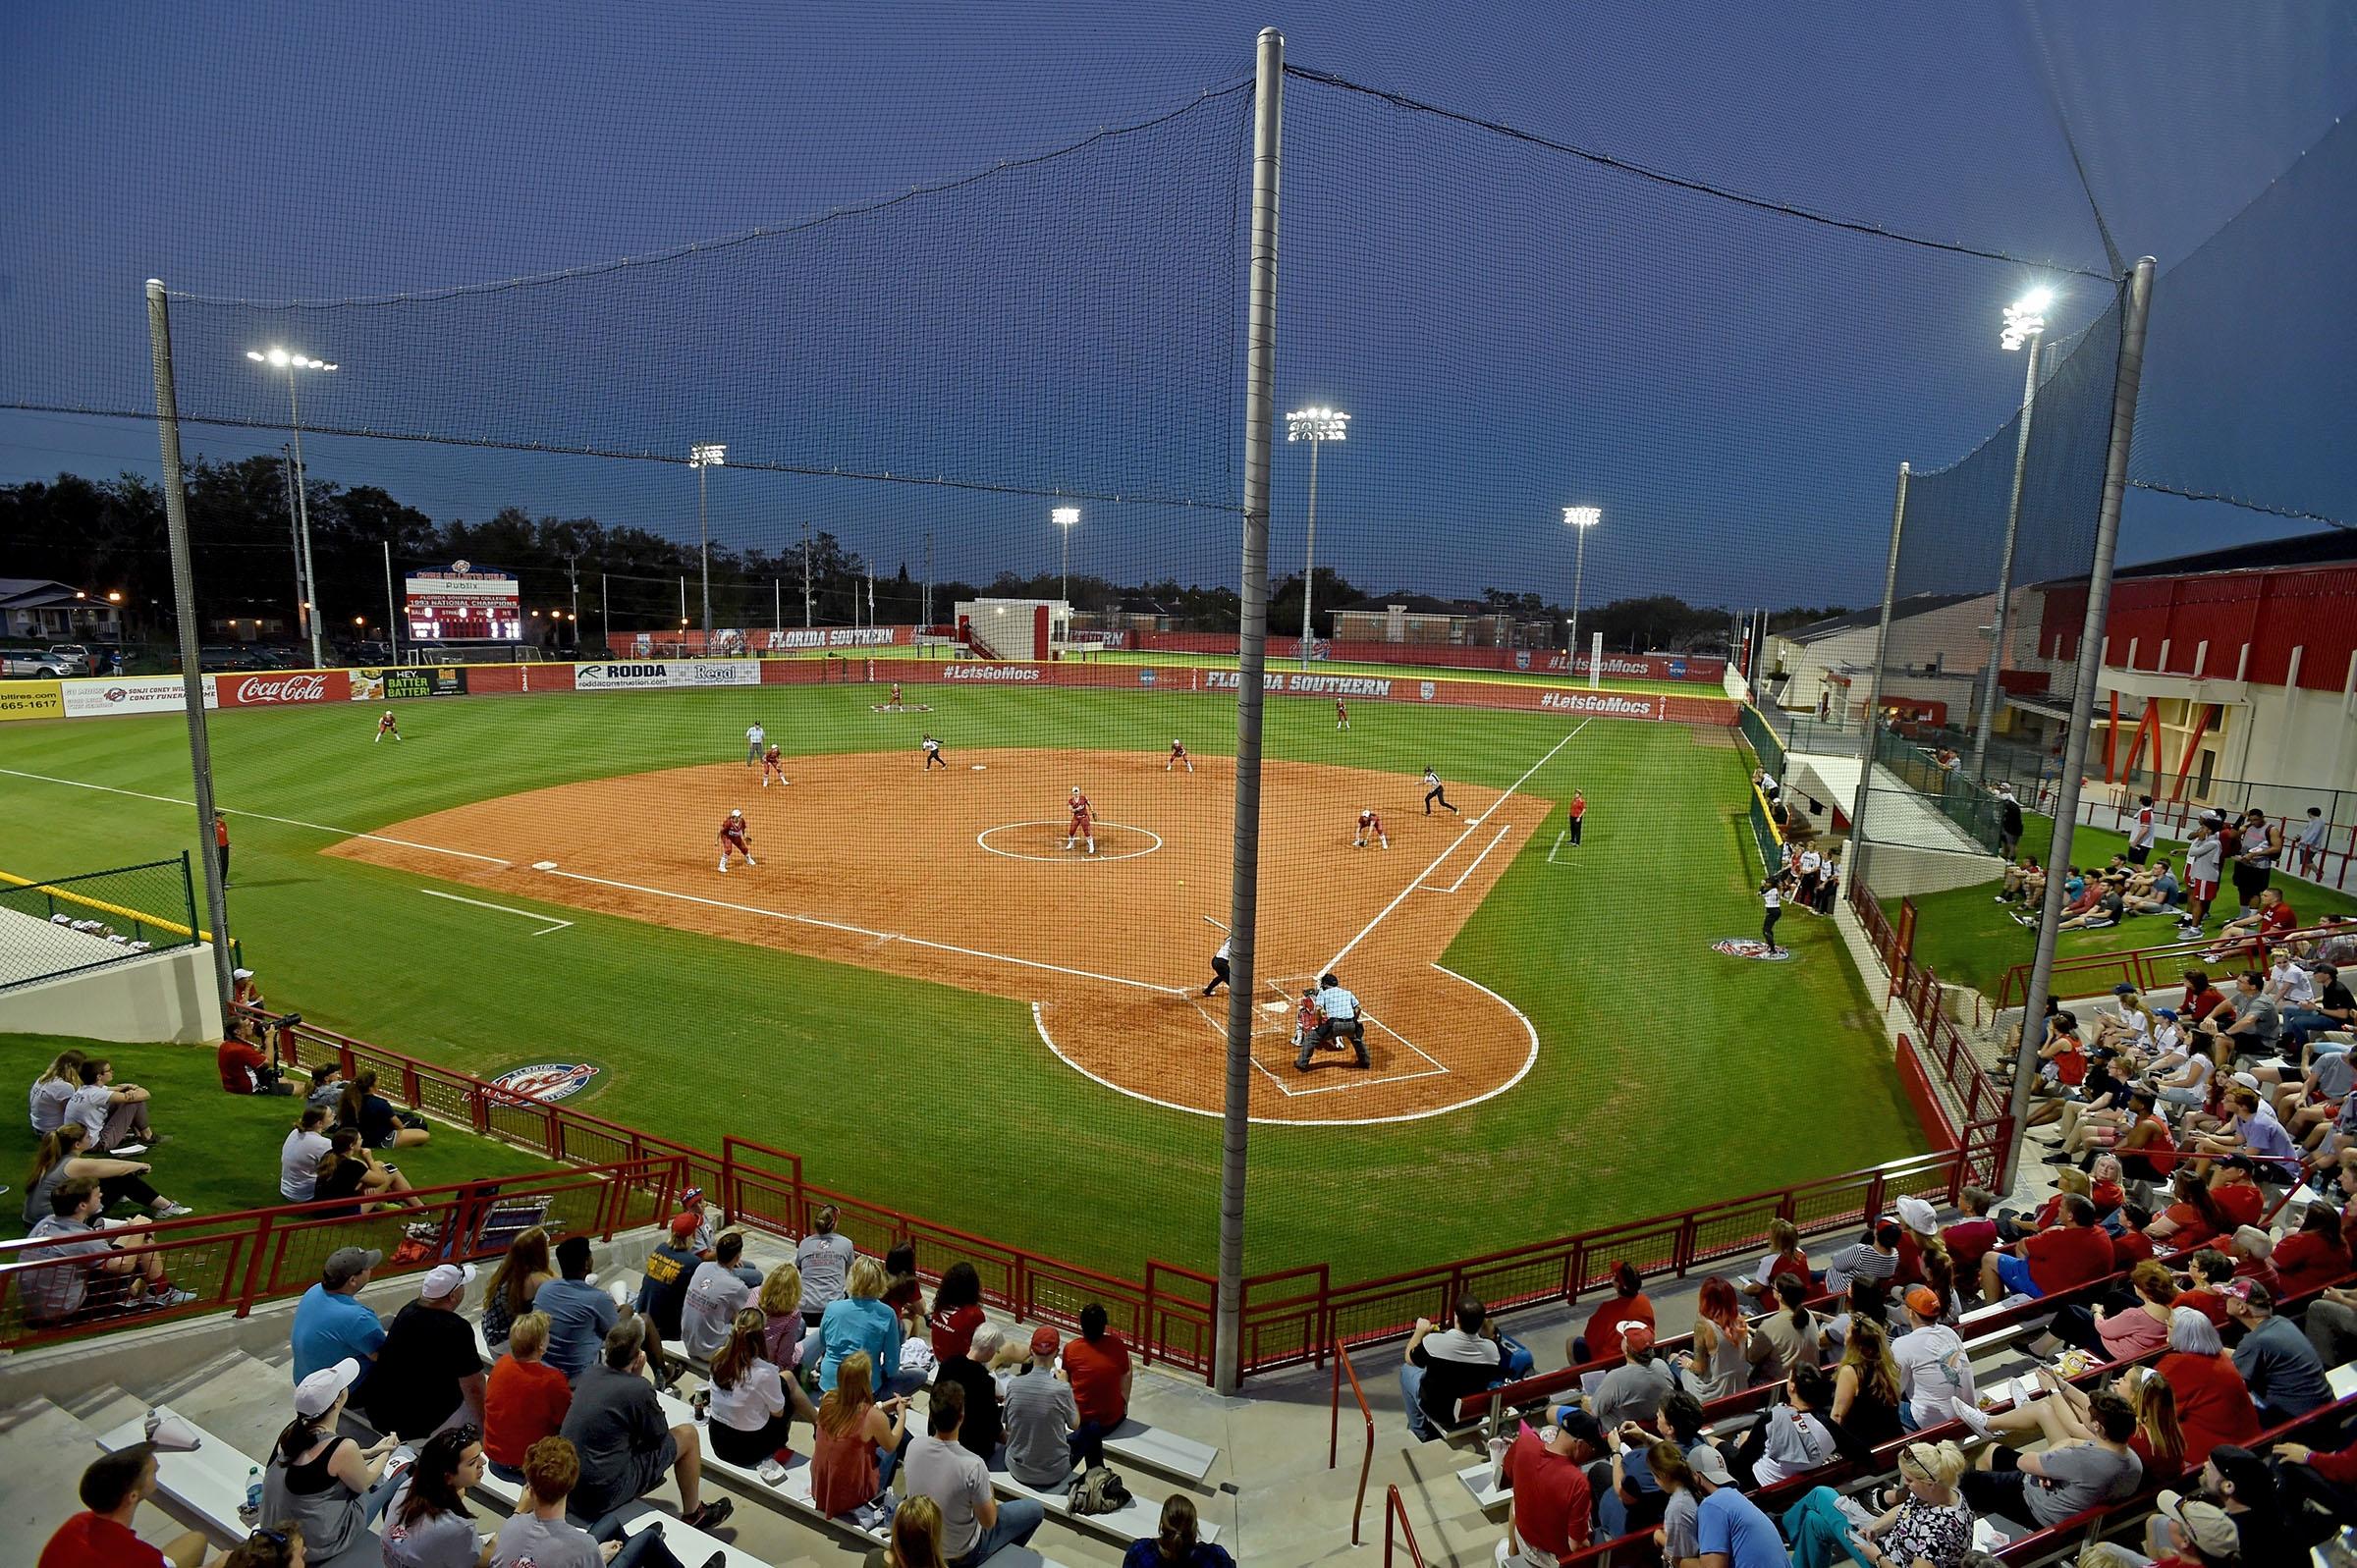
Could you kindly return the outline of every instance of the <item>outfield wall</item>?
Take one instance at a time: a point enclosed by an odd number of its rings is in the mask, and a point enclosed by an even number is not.
[[[200,677],[207,708],[286,707],[340,703],[390,703],[450,696],[585,691],[720,689],[855,682],[957,686],[972,689],[1049,687],[1217,695],[1237,690],[1241,675],[1234,669],[1069,662],[1026,663],[850,656],[838,659],[632,659],[572,664],[512,664],[215,674]],[[1570,683],[1556,685],[1272,670],[1265,676],[1270,695],[1345,703],[1377,702],[1557,713],[1568,718],[1735,726],[1740,706],[1723,695],[1613,692]],[[180,676],[97,677],[34,683],[49,690],[0,717],[80,719],[185,710],[185,687]]]

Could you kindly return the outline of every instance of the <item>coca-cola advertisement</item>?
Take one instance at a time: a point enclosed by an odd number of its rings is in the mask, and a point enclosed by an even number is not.
[[[341,670],[324,671],[273,672],[218,676],[215,680],[220,707],[280,706],[348,701],[350,692],[348,672]]]

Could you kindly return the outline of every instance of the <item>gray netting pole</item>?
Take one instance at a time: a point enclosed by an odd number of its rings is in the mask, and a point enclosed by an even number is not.
[[[2156,262],[2149,256],[2138,261],[2129,281],[2122,316],[2111,421],[2084,620],[2077,649],[2076,679],[2055,807],[2054,828],[2047,860],[2049,870],[2031,973],[2023,1003],[2023,1016],[2009,1105],[2010,1129],[1997,1185],[2000,1193],[2011,1191],[2019,1160],[2030,1086],[2034,1080],[2045,1000],[2050,988],[2065,895],[2064,879],[2053,872],[2068,865],[2096,694],[2100,679],[2121,508],[2142,373],[2146,333]]]
[[[1909,463],[1902,461],[1898,467],[1881,611],[1873,663],[1870,667],[1865,709],[1865,736],[1861,759],[1861,773],[1852,803],[1849,880],[1852,887],[1872,891],[1867,877],[1868,849],[1864,827],[1878,730],[1882,670],[1887,657],[1910,473]],[[1755,641],[1755,670],[1763,655],[1759,653],[1766,639],[1766,622],[1763,616],[1760,635]]]
[[[1283,63],[1283,34],[1272,27],[1259,33],[1254,109],[1253,183],[1250,227],[1239,643],[1229,1004],[1214,1339],[1214,1386],[1230,1397],[1239,1390],[1245,1196],[1254,992],[1260,781],[1268,598],[1268,555]]]
[[[2018,536],[2019,514],[2036,403],[2042,334],[2031,334],[2027,342],[2027,364],[2015,461],[2011,482],[1992,629],[1992,639],[1983,683],[1971,762],[1971,778],[1985,782],[1985,762],[1996,706],[2000,698],[1999,677],[2006,647],[2008,603]]]
[[[220,858],[213,850],[215,813],[189,529],[167,299],[163,282],[151,278],[145,285],[178,638],[193,783],[193,790],[217,989],[225,1014],[233,990],[230,939]]]

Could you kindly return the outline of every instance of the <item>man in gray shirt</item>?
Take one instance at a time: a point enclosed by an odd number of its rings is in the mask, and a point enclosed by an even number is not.
[[[727,1231],[716,1240],[714,1260],[700,1264],[692,1273],[681,1312],[681,1341],[689,1355],[709,1360],[727,1341],[736,1313],[750,1302],[759,1280],[757,1273],[749,1283],[740,1265],[743,1241],[740,1232]]]
[[[2322,1359],[2298,1325],[2275,1315],[2273,1294],[2264,1283],[2251,1279],[2234,1279],[2223,1286],[2228,1316],[2246,1330],[2231,1357],[2258,1407],[2262,1426],[2277,1426],[2331,1402],[2332,1396]]]
[[[1667,1397],[1677,1388],[1675,1370],[1655,1354],[1652,1330],[1639,1324],[1621,1329],[1621,1339],[1624,1361],[1604,1376],[1593,1398],[1593,1412],[1602,1428],[1609,1433],[1631,1420],[1651,1429]]]
[[[1020,1375],[1010,1383],[1004,1399],[1005,1449],[1009,1473],[1025,1486],[1044,1490],[1062,1490],[1073,1471],[1069,1441],[1079,1421],[1070,1385],[1055,1371],[1062,1338],[1054,1327],[1043,1325],[1035,1329],[1030,1340],[1030,1357]]]
[[[940,1508],[943,1518],[942,1551],[951,1568],[975,1568],[1000,1548],[1024,1545],[1045,1520],[1042,1503],[1026,1496],[997,1501],[987,1464],[959,1442],[959,1430],[964,1414],[963,1389],[953,1383],[934,1387],[928,1408],[928,1434],[915,1436],[908,1444],[901,1472],[905,1494],[929,1496]]]
[[[2202,1034],[2214,1038],[2221,1035],[2232,1039],[2236,1054],[2266,1055],[2275,1054],[2279,1032],[2279,1013],[2274,1000],[2265,995],[2266,975],[2256,970],[2245,970],[2236,977],[2233,991],[2226,997],[2231,1016],[2222,1026],[2214,1020],[2202,1024]]]
[[[680,1561],[663,1542],[659,1523],[625,1539],[621,1521],[610,1522],[600,1533],[605,1541],[619,1543],[610,1559],[598,1537],[568,1522],[568,1503],[579,1474],[576,1446],[560,1435],[538,1439],[526,1454],[524,1508],[500,1526],[490,1558],[492,1568],[682,1568]],[[718,1568],[727,1560],[724,1553],[715,1553],[702,1568]]]
[[[533,1309],[550,1318],[550,1335],[544,1360],[576,1382],[595,1359],[603,1336],[616,1325],[620,1308],[613,1298],[587,1281],[592,1251],[587,1236],[576,1235],[565,1238],[555,1251],[561,1277],[544,1282],[534,1294]]]
[[[2095,1438],[2017,1455],[2018,1470],[1968,1470],[1961,1483],[1963,1498],[1976,1514],[1994,1513],[2036,1529],[2048,1528],[2085,1509],[2131,1495],[2140,1484],[2143,1465],[2127,1444],[2137,1430],[2135,1410],[2124,1396],[2106,1388],[2091,1397],[2089,1414],[2096,1431]]]
[[[572,1401],[559,1433],[577,1450],[579,1470],[569,1510],[575,1518],[596,1521],[660,1487],[667,1470],[678,1479],[682,1521],[702,1530],[716,1525],[733,1512],[733,1502],[725,1498],[705,1503],[700,1500],[700,1441],[692,1425],[666,1428],[658,1397],[645,1377],[644,1332],[634,1315],[606,1333],[599,1362],[576,1379]]]

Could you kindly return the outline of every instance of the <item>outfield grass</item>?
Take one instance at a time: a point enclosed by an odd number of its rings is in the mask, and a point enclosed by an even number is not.
[[[2011,906],[1993,901],[2001,883],[1995,880],[1917,898],[1916,957],[1946,981],[1966,985],[1994,998],[2008,968],[2032,959],[2036,931],[2011,919]],[[2140,915],[2108,930],[2060,932],[2056,951],[2061,958],[2165,945],[2175,941],[2176,921],[2170,917]],[[2275,880],[2304,923],[2327,913],[2357,914],[2357,898],[2300,882],[2279,872]],[[2074,833],[2070,863],[2103,866],[2127,847],[2124,834],[2084,825]],[[2044,862],[2053,828],[2052,817],[2025,815],[2024,848]],[[2232,913],[2233,892],[2230,882],[2221,888],[2220,906],[2214,908],[2208,927],[2214,933]],[[2156,848],[2182,874],[2182,845],[2163,839]]]
[[[168,1044],[125,1045],[55,1036],[0,1034],[0,1060],[7,1061],[10,1082],[27,1084],[63,1050],[78,1048],[113,1061],[118,1083],[136,1083],[151,1091],[150,1121],[171,1139],[139,1158],[155,1165],[148,1179],[164,1195],[206,1214],[278,1206],[280,1146],[297,1118],[298,1098],[232,1096],[221,1089],[212,1047]],[[483,1176],[550,1170],[547,1161],[435,1121],[431,1141],[392,1156],[413,1187],[421,1188]],[[12,1186],[0,1234],[15,1235],[35,1139],[28,1125],[11,1118],[0,1138],[0,1178]]]
[[[577,922],[543,940],[515,917],[420,894],[433,880],[319,853],[345,833],[545,784],[740,757],[749,716],[791,753],[907,747],[928,728],[951,745],[1164,750],[1175,732],[1207,757],[1233,745],[1233,702],[1178,694],[925,688],[928,715],[876,716],[874,688],[835,686],[425,701],[402,705],[403,745],[371,745],[369,710],[220,711],[211,719],[219,797],[237,816],[232,925],[274,1002],[381,1045],[480,1073],[537,1061],[587,1061],[600,1069],[581,1107],[706,1148],[734,1133],[802,1153],[809,1179],[1084,1264],[1131,1274],[1150,1257],[1200,1269],[1213,1262],[1219,1122],[1101,1091],[1048,1055],[1021,1002],[516,897],[493,900]],[[1921,1148],[1872,1011],[1828,924],[1789,914],[1781,930],[1797,961],[1772,965],[1721,957],[1709,942],[1757,932],[1756,869],[1741,809],[1748,758],[1726,735],[1664,724],[1593,721],[1522,786],[1558,801],[1581,787],[1592,805],[1585,848],[1556,851],[1551,833],[1528,840],[1443,960],[1521,1007],[1543,1041],[1537,1064],[1512,1092],[1442,1116],[1385,1126],[1253,1128],[1249,1265],[1256,1270],[1324,1261],[1348,1279],[1869,1164]],[[5,767],[137,793],[101,793],[0,772],[0,816],[76,830],[0,867],[32,877],[178,852],[193,836],[182,724],[166,717],[11,726]],[[1504,789],[1567,733],[1561,717],[1366,702],[1343,735],[1324,701],[1272,701],[1266,741],[1272,756],[1375,769],[1412,803],[1417,770]],[[1313,871],[1263,878],[1263,920],[1320,893]],[[1074,903],[1068,920],[1118,951],[1122,911]],[[857,832],[856,805],[797,794],[794,808]],[[960,898],[966,867],[943,866],[940,895]]]

